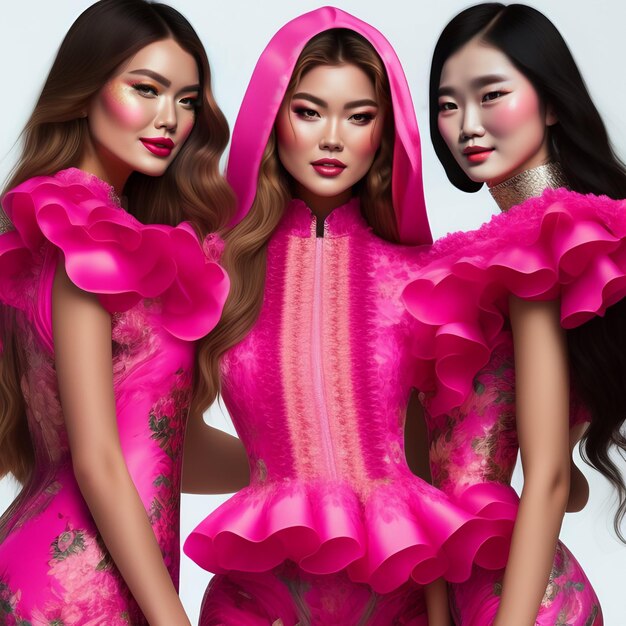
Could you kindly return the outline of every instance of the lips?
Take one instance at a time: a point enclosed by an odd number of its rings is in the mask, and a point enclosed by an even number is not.
[[[493,148],[489,148],[480,146],[468,146],[463,150],[463,154],[467,159],[471,163],[481,163],[488,159],[490,155],[494,150]]]
[[[150,138],[141,137],[140,140],[146,149],[155,155],[161,157],[168,157],[175,146],[174,142],[169,138],[162,137]]]
[[[320,175],[326,177],[334,177],[340,175],[346,167],[344,163],[336,159],[327,159],[323,158],[313,162],[311,164],[316,172]]]

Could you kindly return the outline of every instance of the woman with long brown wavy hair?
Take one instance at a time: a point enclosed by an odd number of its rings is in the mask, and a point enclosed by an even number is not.
[[[1,623],[92,624],[189,624],[177,594],[179,555],[178,516],[183,432],[193,384],[194,341],[212,329],[219,318],[230,284],[225,273],[203,250],[198,239],[221,228],[232,216],[232,193],[218,171],[218,160],[228,141],[228,127],[211,94],[209,62],[195,31],[181,14],[166,5],[134,0],[101,0],[85,11],[67,32],[23,135],[24,149],[2,199],[0,247],[0,293],[3,352],[0,369],[0,475],[11,472],[24,487],[0,520],[0,619]]]
[[[257,63],[234,129],[227,176],[238,197],[237,225],[226,234],[225,266],[245,269],[232,275],[232,289],[222,320],[200,352],[201,367],[220,372],[223,397],[250,458],[251,483],[204,520],[187,539],[184,551],[201,566],[216,573],[205,595],[200,624],[345,624],[447,624],[447,607],[438,601],[441,575],[458,581],[468,576],[474,561],[495,568],[512,521],[506,514],[486,518],[476,508],[452,505],[443,494],[412,474],[404,457],[404,418],[412,389],[411,320],[400,299],[402,288],[415,273],[421,248],[404,245],[431,243],[422,189],[419,133],[407,84],[395,52],[377,30],[344,12],[327,6],[294,19],[276,34]],[[489,486],[481,486],[470,505],[489,495]]]

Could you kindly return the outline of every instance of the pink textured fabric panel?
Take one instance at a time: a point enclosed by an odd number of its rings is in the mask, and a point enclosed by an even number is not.
[[[603,626],[604,622],[598,599],[589,581],[576,560],[566,547],[559,542],[550,576],[549,582],[535,622],[537,626],[553,626],[561,624],[571,626]],[[453,617],[457,626],[489,626],[493,623],[499,604],[502,588],[503,571],[492,571],[476,568],[469,580],[461,584],[450,585],[450,598]]]
[[[346,570],[353,582],[370,584],[378,593],[388,593],[410,580],[425,584],[444,574],[452,581],[468,578],[473,562],[503,567],[516,507],[477,507],[475,501],[455,502],[409,472],[404,453],[404,419],[412,381],[413,358],[409,349],[415,320],[407,313],[400,298],[403,286],[416,275],[418,250],[386,243],[374,236],[361,215],[357,200],[335,209],[326,220],[324,237],[316,237],[315,218],[302,201],[292,201],[269,245],[264,303],[257,323],[247,337],[224,356],[222,395],[248,453],[252,470],[251,483],[204,520],[187,539],[184,551],[203,568],[222,573],[234,570],[263,573],[289,560],[310,574],[328,574]],[[500,493],[501,486],[485,485],[480,497],[488,501]]]
[[[563,189],[547,189],[541,197],[531,199],[495,217],[476,231],[452,234],[437,243],[423,260],[425,266],[419,277],[406,287],[403,296],[407,308],[417,321],[413,351],[418,361],[415,383],[418,388],[429,393],[429,410],[434,414],[444,413],[462,404],[470,392],[474,376],[487,362],[508,317],[508,296],[512,294],[528,300],[561,299],[561,324],[566,328],[573,328],[598,315],[603,315],[607,307],[626,297],[626,204],[603,196],[583,195]]]
[[[411,626],[428,626],[422,590],[414,583],[407,583],[393,593],[382,596],[375,593],[366,585],[356,585],[343,574],[320,576],[304,574],[292,564],[286,564],[273,571],[255,575],[238,572],[214,577],[206,591],[201,611],[199,626],[270,626],[278,619],[282,619],[284,626],[307,624],[311,626],[327,626],[335,623],[344,626],[388,626],[392,624]]]

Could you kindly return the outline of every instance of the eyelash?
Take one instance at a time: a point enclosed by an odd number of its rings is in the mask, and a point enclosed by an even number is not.
[[[313,109],[305,107],[296,107],[293,111],[300,119],[309,120],[319,117],[319,113]],[[367,125],[375,118],[375,114],[369,113],[355,113],[349,118],[355,123],[359,125]],[[358,117],[362,119],[354,119]]]
[[[354,122],[359,125],[368,125],[371,121],[375,119],[375,114],[371,113],[356,113],[351,116],[351,118]],[[362,119],[357,120],[357,117]]]
[[[157,97],[159,93],[158,89],[152,85],[144,83],[136,83],[131,85],[134,90],[144,97]],[[200,99],[191,96],[187,96],[179,101],[185,108],[195,110],[200,107]]]
[[[138,92],[141,95],[148,97],[148,93],[151,96],[158,96],[159,94],[157,88],[152,85],[147,84],[143,83],[136,83],[132,84],[132,88]]]
[[[302,119],[309,120],[320,116],[315,110],[305,107],[297,107],[293,109],[295,114]]]
[[[456,110],[457,108],[456,104],[455,104],[451,102],[443,102],[438,105],[438,108],[439,112],[449,111],[452,110]]]
[[[508,93],[500,90],[495,90],[487,93],[483,96],[482,101],[483,102],[490,102],[494,100],[496,100],[500,98]],[[488,96],[495,96],[494,98],[490,97]]]

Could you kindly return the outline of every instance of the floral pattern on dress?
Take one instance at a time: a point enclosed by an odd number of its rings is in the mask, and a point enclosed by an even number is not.
[[[461,407],[436,418],[430,418],[430,455],[433,483],[448,493],[456,493],[471,484],[489,481],[503,483],[509,483],[516,460],[518,446],[515,419],[515,399],[513,350],[508,342],[493,352],[490,362],[477,374],[473,382],[473,392]]]
[[[178,544],[179,530],[179,509],[182,466],[178,459],[182,458],[184,435],[190,399],[191,381],[191,373],[181,368],[175,373],[176,381],[170,393],[158,400],[149,412],[149,425],[152,440],[156,442],[167,456],[168,471],[159,473],[152,482],[157,491],[152,499],[148,512],[150,521],[163,552],[164,561],[174,579],[178,578],[180,553]]]

